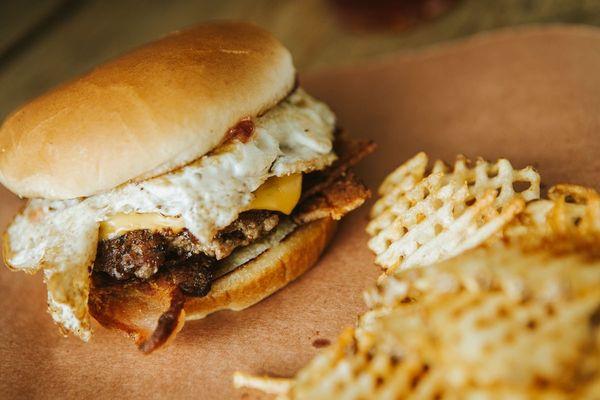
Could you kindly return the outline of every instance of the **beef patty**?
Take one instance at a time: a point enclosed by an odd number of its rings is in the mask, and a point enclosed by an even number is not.
[[[170,268],[179,265],[192,263],[204,253],[195,238],[187,230],[177,233],[167,230],[156,232],[148,230],[134,230],[113,239],[101,241],[98,247],[96,259],[93,268],[97,272],[102,272],[119,281],[135,279],[146,280],[158,272],[161,267]],[[279,216],[276,212],[263,210],[253,210],[241,213],[237,220],[216,235],[213,246],[217,259],[223,258],[230,254],[235,248],[246,245],[265,236],[276,227],[279,221]],[[210,260],[214,257],[202,257]]]

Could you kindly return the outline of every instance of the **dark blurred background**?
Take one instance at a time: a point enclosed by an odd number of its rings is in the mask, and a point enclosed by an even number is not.
[[[271,31],[291,49],[300,72],[328,66],[359,62],[383,56],[397,50],[417,48],[497,28],[535,23],[572,23],[600,25],[600,0],[320,0],[173,0],[169,1],[115,0],[0,0],[0,119],[24,101],[77,74],[132,47],[180,28],[209,19],[242,19],[255,22]]]

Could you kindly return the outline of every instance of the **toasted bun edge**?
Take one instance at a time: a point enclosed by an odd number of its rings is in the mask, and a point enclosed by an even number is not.
[[[215,281],[210,292],[207,296],[198,298],[188,298],[185,305],[186,320],[200,319],[212,313],[225,309],[237,311],[242,310],[255,304],[279,290],[308,270],[316,263],[335,233],[337,222],[329,218],[324,218],[309,223],[298,228],[288,236],[285,240],[239,268]]]

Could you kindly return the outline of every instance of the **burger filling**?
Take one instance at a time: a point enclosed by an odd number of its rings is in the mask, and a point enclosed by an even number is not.
[[[332,209],[343,207],[348,201],[363,198],[367,191],[347,170],[372,150],[372,144],[340,137],[335,144],[341,159],[328,169],[310,175],[303,194],[301,173],[281,178],[272,178],[258,189],[248,211],[242,212],[234,222],[218,232],[210,243],[202,245],[184,226],[179,218],[167,217],[157,214],[120,214],[107,219],[100,224],[100,240],[93,269],[97,272],[101,272],[118,281],[133,279],[148,279],[157,272],[160,266],[177,264],[201,254],[214,262],[226,258],[237,248],[246,246],[269,235],[283,219],[304,223],[327,216],[339,219],[340,215],[334,215],[324,207],[316,207],[318,212],[307,210],[306,205],[315,204],[317,197],[337,190],[336,186],[341,186],[343,191],[355,190],[347,198],[339,199],[339,189]],[[301,197],[312,197],[312,201],[305,202],[290,218],[289,216],[297,207]],[[350,210],[342,210],[344,214]]]
[[[48,302],[52,316],[65,332],[73,332],[86,341],[90,334],[89,311],[102,323],[146,338],[145,342],[159,345],[165,336],[139,335],[141,325],[152,326],[151,333],[178,327],[185,296],[201,296],[207,293],[217,271],[229,271],[285,238],[295,226],[320,218],[330,217],[337,219],[363,202],[369,193],[347,169],[371,149],[368,143],[354,143],[338,137],[334,148],[334,115],[327,107],[299,89],[262,116],[244,120],[230,131],[227,141],[214,151],[175,171],[153,178],[127,183],[112,190],[86,198],[54,201],[42,199],[32,199],[8,228],[4,252],[7,262],[12,268],[32,273],[42,268],[48,288]],[[123,304],[137,304],[135,310],[123,309]]]
[[[122,330],[133,335],[141,351],[150,352],[159,347],[176,334],[185,303],[178,297],[200,297],[208,295],[213,281],[237,269],[283,240],[300,225],[323,218],[339,219],[344,215],[362,204],[369,197],[369,192],[350,170],[352,166],[374,149],[372,143],[338,137],[335,144],[338,160],[327,169],[306,175],[298,199],[287,213],[281,211],[281,207],[276,207],[274,197],[270,201],[271,208],[280,210],[251,210],[242,212],[234,222],[216,234],[211,246],[211,254],[204,253],[204,249],[187,229],[154,225],[152,229],[121,230],[121,235],[103,240],[99,243],[97,256],[94,264],[89,302],[91,313],[102,325]],[[114,231],[114,221],[108,231]]]

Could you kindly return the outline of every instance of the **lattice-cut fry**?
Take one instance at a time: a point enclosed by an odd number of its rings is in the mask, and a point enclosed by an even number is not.
[[[422,176],[426,166],[426,156],[422,152],[397,169],[381,188],[382,197],[374,206],[371,214],[372,218],[366,230],[372,237],[368,246],[377,254],[376,263],[386,268],[393,270],[431,263],[456,255],[485,241],[501,229],[524,207],[525,202],[539,198],[540,176],[530,166],[516,171],[508,160],[502,159],[493,164],[479,158],[473,166],[464,156],[459,156],[451,169],[439,161],[435,163],[431,173],[415,183],[417,177]],[[521,184],[528,186],[520,191],[515,190],[515,186]],[[408,169],[414,166],[417,170],[413,176]],[[399,185],[394,189],[393,184]]]
[[[266,393],[285,397],[290,390],[294,380],[282,378],[276,378],[268,376],[256,376],[239,372],[234,373],[233,379],[234,387],[239,388],[250,388],[259,390]]]
[[[497,232],[519,212],[525,207],[522,199],[514,198],[512,203],[505,206],[500,214],[496,214],[494,204],[495,192],[490,190],[482,197],[457,217],[453,215],[456,211],[454,202],[448,201],[420,222],[412,226],[405,235],[393,243],[381,254],[376,259],[377,264],[389,267],[388,274],[393,273],[399,269],[404,269],[419,265],[424,266],[449,258],[477,245],[484,242]],[[456,193],[458,198],[465,195],[466,187]]]
[[[586,254],[600,259],[600,195],[593,189],[575,185],[560,184],[553,187],[548,191],[548,198],[530,202],[523,211],[506,226],[499,240],[489,241],[487,246],[499,246],[503,244],[512,244],[529,251],[537,251],[541,248],[552,254],[557,255],[572,253]],[[380,280],[376,289],[368,291],[365,295],[366,303],[370,308],[389,307],[408,301],[412,295],[407,288],[406,279],[399,280],[389,276],[389,279]],[[428,273],[419,269],[402,274],[404,278]],[[444,290],[450,291],[456,289],[441,277],[439,282],[444,282]],[[482,279],[476,279],[475,275],[471,275],[473,279],[472,285],[482,285]]]
[[[399,187],[406,187],[408,189],[423,178],[428,164],[428,157],[424,152],[420,152],[400,166],[386,177],[378,189],[378,193],[381,195],[385,195],[398,188]]]
[[[560,184],[553,187],[549,190],[548,195],[549,199],[555,203],[551,216],[550,224],[555,232],[566,233],[571,233],[576,232],[580,235],[587,236],[594,236],[600,234],[600,195],[593,189],[575,185]]]
[[[377,303],[378,308],[364,315],[356,328],[345,330],[338,340],[298,373],[284,395],[290,399],[410,399],[519,398],[592,399],[600,377],[600,325],[597,320],[600,307],[600,259],[595,252],[557,252],[547,247],[525,250],[521,246],[498,244],[479,248],[427,268],[409,269],[396,276],[390,276],[386,282],[394,282],[394,289],[388,284],[380,287],[380,291],[389,291],[387,304]]]
[[[529,203],[523,213],[505,229],[504,236],[509,240],[517,240],[526,242],[534,246],[541,240],[548,240],[559,241],[566,236],[578,236],[578,243],[597,240],[600,235],[600,195],[593,189],[575,185],[568,185],[562,184],[552,187],[548,192],[549,199],[540,200]]]
[[[591,202],[597,202],[599,198],[599,195],[597,191],[591,188],[572,184],[558,184],[549,189],[548,193],[548,197],[550,200],[557,201],[562,200],[569,203],[580,204],[587,204]]]
[[[395,200],[411,189],[422,180],[425,175],[428,162],[428,158],[424,152],[420,152],[412,158],[407,161],[386,177],[384,181],[378,189],[378,193],[382,196],[373,206],[371,212],[371,217],[373,218],[381,214],[390,207],[394,205]]]
[[[463,201],[466,197],[467,193],[466,189],[459,193],[460,187],[453,183],[446,185],[445,189],[441,190],[444,176],[443,173],[434,173],[424,179],[417,185],[397,199],[394,204],[391,204],[387,211],[374,218],[367,226],[367,232],[371,235],[377,235],[369,242],[369,246],[377,255],[386,250],[393,241],[398,239],[406,233],[401,228],[402,219],[407,215],[407,211],[414,208],[414,216],[417,210],[424,210],[433,211],[432,207],[438,206],[443,199],[447,199],[453,196],[457,197],[462,195]]]
[[[517,196],[526,201],[530,201],[539,198],[540,194],[540,175],[530,166],[519,170],[515,170],[507,159],[501,159],[493,164],[486,161],[481,158],[478,158],[473,169],[469,166],[470,162],[462,156],[458,156],[451,174],[451,179],[469,183],[470,189],[470,194],[477,198],[491,188],[499,191],[495,203],[496,207],[501,207]],[[519,183],[527,184],[526,188],[516,191],[514,186]]]

